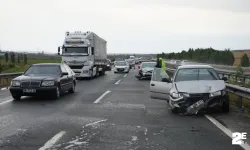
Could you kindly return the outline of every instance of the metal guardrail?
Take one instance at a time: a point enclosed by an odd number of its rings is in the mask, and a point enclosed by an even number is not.
[[[243,100],[243,98],[248,99],[250,100],[250,89],[248,88],[243,87],[236,85],[234,85],[226,83],[226,87],[227,91],[233,94],[238,96],[238,100],[237,101],[239,102],[238,107],[242,110],[244,110],[244,107],[242,102]],[[167,68],[167,71],[170,72],[174,73],[176,70],[178,66],[175,68]],[[223,72],[223,76],[228,73]],[[222,72],[218,72],[219,75]]]
[[[23,74],[23,72],[20,72],[16,73],[8,73],[0,74],[0,87],[5,87],[10,85],[10,81],[14,78]]]

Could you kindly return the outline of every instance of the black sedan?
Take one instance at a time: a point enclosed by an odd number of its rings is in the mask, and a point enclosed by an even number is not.
[[[48,95],[52,98],[57,100],[60,96],[62,92],[66,92],[67,91],[70,93],[74,93],[76,84],[76,80],[75,73],[70,69],[68,65],[61,63],[44,63],[42,64],[34,64],[29,67],[24,73],[24,74],[20,76],[13,79],[11,83],[10,92],[15,100],[20,100],[22,95],[23,96],[37,96]]]

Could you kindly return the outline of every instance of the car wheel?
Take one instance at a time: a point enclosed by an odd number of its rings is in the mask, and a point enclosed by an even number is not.
[[[56,100],[60,98],[61,92],[60,88],[61,87],[57,86],[56,90],[53,95],[53,99]]]
[[[21,96],[19,95],[12,95],[13,99],[16,101],[21,99]]]
[[[177,108],[173,108],[172,110],[171,108],[171,112],[175,114],[179,113],[178,112],[178,109]]]
[[[229,101],[225,101],[224,103],[223,101],[222,107],[222,111],[226,113],[228,113],[230,110],[230,106]]]
[[[91,77],[90,75],[89,79],[93,79],[93,71],[91,69]]]
[[[72,87],[68,92],[70,93],[74,93],[75,91],[75,82],[73,82],[73,86]]]

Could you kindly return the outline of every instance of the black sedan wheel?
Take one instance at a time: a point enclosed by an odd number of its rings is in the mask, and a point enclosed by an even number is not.
[[[72,88],[67,92],[71,93],[74,93],[75,91],[75,83],[73,81]]]
[[[55,100],[59,99],[61,94],[60,88],[59,85],[56,89],[56,91],[54,93],[52,98]]]
[[[19,95],[12,95],[13,99],[16,100],[20,100],[21,98],[21,96]]]

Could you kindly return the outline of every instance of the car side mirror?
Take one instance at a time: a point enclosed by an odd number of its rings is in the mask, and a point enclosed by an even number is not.
[[[64,72],[63,71],[62,76],[64,76],[68,75],[68,72]]]
[[[227,81],[227,77],[222,77],[222,80]]]
[[[162,80],[160,81],[170,83],[171,81],[171,79],[167,78],[162,78]]]

